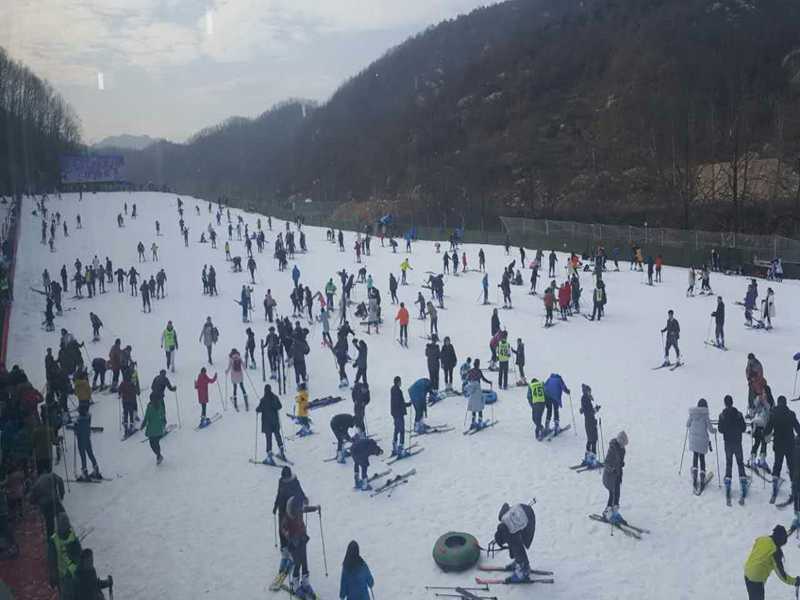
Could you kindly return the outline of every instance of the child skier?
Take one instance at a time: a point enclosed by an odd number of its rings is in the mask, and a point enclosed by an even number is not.
[[[298,387],[298,393],[295,400],[296,404],[295,418],[297,423],[301,426],[301,428],[296,435],[300,437],[310,435],[313,433],[311,426],[311,421],[309,417],[309,396],[305,382],[301,382]]]
[[[249,410],[248,397],[243,383],[244,375],[244,368],[242,359],[237,349],[233,348],[229,355],[229,361],[225,373],[230,375],[231,382],[233,387],[233,395],[232,400],[236,411],[238,412],[237,395],[237,385],[241,388],[246,410]]]

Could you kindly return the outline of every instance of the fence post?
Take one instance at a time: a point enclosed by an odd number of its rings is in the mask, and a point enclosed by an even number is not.
[[[630,243],[632,240],[632,234],[631,236],[632,231],[632,227],[630,226],[628,226],[628,242]]]
[[[773,236],[773,247],[774,249],[773,254],[773,258],[777,257],[778,255],[777,249],[778,243],[778,236]]]
[[[545,234],[548,238],[549,236],[549,222],[546,218],[545,220]]]
[[[695,231],[695,248],[696,250],[699,249],[698,231],[696,229]]]

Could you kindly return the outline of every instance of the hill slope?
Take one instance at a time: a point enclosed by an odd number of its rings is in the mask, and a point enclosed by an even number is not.
[[[244,135],[239,152],[231,156],[225,143],[191,144],[179,154],[203,162],[214,158],[224,162],[215,170],[201,169],[192,189],[225,189],[244,198],[289,198],[298,193],[319,200],[400,200],[397,212],[435,222],[450,214],[473,224],[502,213],[623,220],[668,225],[695,225],[773,230],[778,226],[791,229],[798,186],[796,157],[800,148],[800,120],[792,108],[797,97],[790,83],[797,70],[786,57],[800,45],[800,5],[790,0],[747,2],[699,0],[517,0],[481,9],[431,28],[391,50],[345,84],[284,139],[280,152],[270,153],[273,142]],[[766,185],[747,168],[754,159],[777,159]],[[186,183],[173,176],[173,159],[166,154],[156,181],[173,185]],[[703,165],[719,164],[719,176],[702,176]],[[694,207],[711,202],[700,214]],[[767,206],[753,211],[755,201]]]

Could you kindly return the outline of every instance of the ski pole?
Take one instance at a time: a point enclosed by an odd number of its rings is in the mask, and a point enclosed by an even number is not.
[[[223,411],[226,411],[227,409],[222,393],[222,390],[218,380],[217,380],[216,384],[218,389],[218,392],[220,400],[220,404]]]
[[[321,512],[321,505],[318,510],[319,521],[320,527],[320,534],[323,553],[323,557],[325,573],[325,576],[328,577],[328,573],[326,553],[325,547],[324,534],[322,523]]]
[[[59,444],[61,448],[62,459],[64,467],[65,476],[64,479],[66,483],[67,492],[70,493],[70,487],[68,473],[66,454],[66,446],[62,436],[60,443]]]
[[[273,530],[274,534],[274,547],[276,548],[278,547],[277,538],[278,538],[277,533],[277,518],[275,513],[273,511],[273,522],[274,526]]]
[[[577,432],[574,410],[573,404],[571,396],[571,393],[568,392],[568,396],[570,405],[572,420],[572,426],[576,436],[578,435]]]
[[[718,488],[721,488],[721,480],[720,461],[718,449],[718,443],[717,432],[715,429],[714,433],[715,443],[715,450],[717,465],[717,469],[718,477],[717,475],[718,483]]]
[[[227,374],[224,381],[225,383],[225,392],[224,396],[225,400],[225,405],[227,405],[227,399],[228,399],[227,395],[228,379]]]
[[[176,409],[178,424],[178,428],[181,429],[182,427],[181,415],[179,399],[178,400],[177,388],[174,392],[176,405]]]
[[[800,372],[800,363],[798,363],[798,368],[795,373],[794,383],[793,386],[793,390],[792,399],[795,400],[797,399],[797,395],[796,391],[797,385],[798,375]]]
[[[682,454],[681,458],[679,470],[678,474],[681,475],[682,471],[682,466],[684,458],[686,445],[688,437],[688,429],[687,427],[683,446]]]
[[[602,418],[598,416],[598,422],[600,437],[601,449],[602,453],[601,456],[605,457],[605,450],[604,435],[602,425]]]

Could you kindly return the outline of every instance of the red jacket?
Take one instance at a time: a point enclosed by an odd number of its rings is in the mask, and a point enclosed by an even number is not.
[[[206,373],[200,373],[195,383],[195,388],[197,389],[198,397],[198,402],[201,404],[208,404],[208,385],[217,381],[217,375],[210,379]]]
[[[565,285],[558,289],[558,299],[560,307],[565,307],[569,305],[570,301],[571,294],[570,289],[567,285]]]
[[[552,308],[554,304],[554,295],[550,289],[548,289],[548,290],[544,295],[543,301],[546,308]]]

